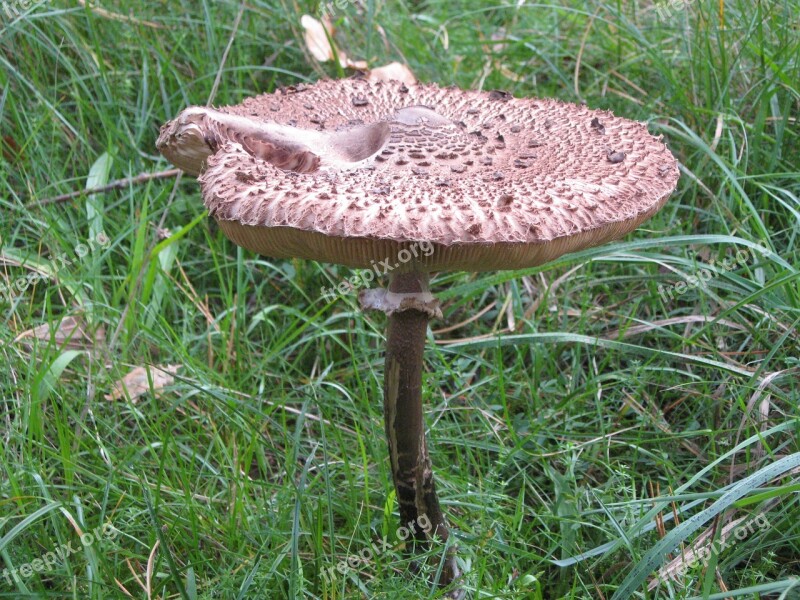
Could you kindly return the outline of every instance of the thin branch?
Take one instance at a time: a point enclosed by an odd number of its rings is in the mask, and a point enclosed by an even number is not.
[[[170,169],[168,170],[152,173],[143,173],[134,177],[127,178],[114,181],[105,185],[89,189],[84,189],[53,197],[34,202],[28,205],[30,207],[42,206],[67,201],[85,195],[89,195],[127,187],[130,185],[138,185],[152,180],[173,178],[177,176],[182,171],[179,169]]]
[[[165,29],[164,25],[150,21],[140,20],[130,16],[123,15],[109,11],[99,7],[94,6],[90,4],[87,8],[101,17],[113,20],[141,25],[157,29]],[[86,0],[78,0],[78,4],[85,8],[87,7]]]

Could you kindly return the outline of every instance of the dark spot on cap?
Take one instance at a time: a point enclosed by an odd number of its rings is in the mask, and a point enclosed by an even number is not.
[[[242,182],[251,183],[255,181],[255,177],[251,174],[244,171],[236,171],[235,176],[237,180]]]
[[[356,96],[353,100],[352,102],[354,106],[359,107],[367,106],[369,104],[367,99],[363,96]]]
[[[278,89],[282,95],[287,95],[296,93],[303,90],[298,86],[280,86]]]
[[[607,160],[612,163],[619,163],[623,162],[626,156],[625,152],[617,151],[609,151],[607,155]]]
[[[471,235],[476,236],[481,233],[481,225],[477,223],[475,223],[471,225],[465,230]]]
[[[597,117],[594,117],[591,122],[590,125],[593,129],[595,129],[598,133],[603,134],[605,133],[605,127],[600,121]]]
[[[508,92],[500,90],[494,90],[489,93],[489,99],[495,101],[508,102],[513,96]]]

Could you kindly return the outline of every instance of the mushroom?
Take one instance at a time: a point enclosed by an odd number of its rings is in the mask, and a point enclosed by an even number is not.
[[[361,306],[388,314],[384,399],[385,428],[402,525],[430,520],[430,530],[412,528],[412,548],[424,548],[432,536],[448,541],[448,527],[437,496],[424,432],[421,374],[428,321],[442,314],[429,288],[430,272],[522,269],[546,263],[566,253],[602,244],[627,234],[659,210],[676,186],[679,175],[676,160],[660,139],[649,134],[644,124],[616,117],[612,113],[546,99],[517,99],[504,92],[463,91],[453,88],[351,79],[296,86],[245,100],[241,105],[216,109],[191,106],[163,127],[156,146],[171,162],[192,174],[199,174],[204,203],[227,237],[244,248],[275,258],[302,258],[373,270],[390,277],[387,290],[364,290],[360,295]],[[452,543],[445,555],[439,584],[448,585],[460,576]]]

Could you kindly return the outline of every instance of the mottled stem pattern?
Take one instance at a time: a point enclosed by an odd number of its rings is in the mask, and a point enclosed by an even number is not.
[[[412,549],[426,549],[428,540],[426,532],[420,525],[430,523],[429,534],[444,542],[448,541],[449,531],[437,497],[425,435],[422,399],[422,380],[423,358],[429,314],[415,309],[396,311],[389,316],[385,365],[384,411],[386,432],[391,460],[391,468],[399,506],[401,525],[410,529]],[[389,292],[409,294],[428,292],[428,273],[392,273]],[[451,547],[447,553],[439,582],[443,585],[450,585],[459,575],[455,554],[455,547]]]

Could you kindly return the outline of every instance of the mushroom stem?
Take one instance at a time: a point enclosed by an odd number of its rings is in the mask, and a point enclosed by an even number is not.
[[[449,531],[437,497],[425,435],[422,399],[423,356],[430,313],[413,308],[391,312],[389,317],[385,363],[384,414],[394,484],[398,501],[401,525],[410,531],[412,550],[426,549],[429,535],[447,543]],[[394,273],[390,277],[389,292],[400,294],[428,294],[428,274],[423,272]],[[454,547],[449,547],[445,556],[439,583],[443,586],[449,585],[459,576]]]

